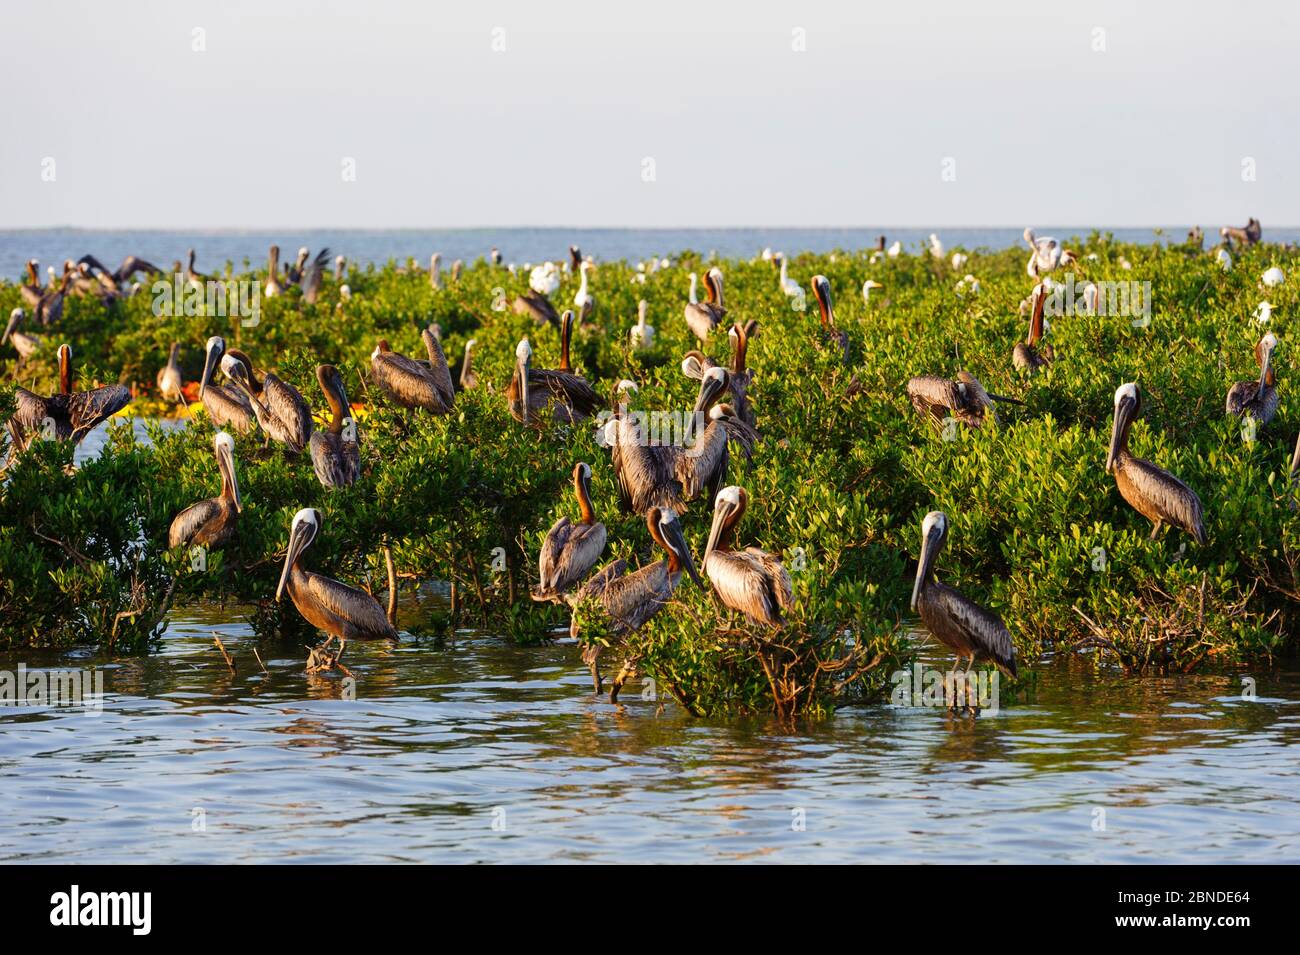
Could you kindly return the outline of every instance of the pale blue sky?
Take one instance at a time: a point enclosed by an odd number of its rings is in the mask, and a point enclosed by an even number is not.
[[[1295,117],[1300,8],[1284,3],[1115,3],[827,2],[685,3],[363,2],[97,3],[46,0],[5,9],[0,135],[0,228],[44,226],[213,228],[320,227],[851,225],[957,226],[1061,222],[1111,226],[1262,219],[1266,225],[1300,224],[1300,134]],[[343,157],[355,158],[356,181],[342,181]],[[1256,182],[1241,181],[1244,157],[1255,160]],[[54,158],[55,182],[41,181],[43,158]],[[955,159],[956,181],[941,180],[944,157]],[[643,158],[654,158],[656,181],[642,181]],[[205,30],[206,52],[192,51],[194,28]],[[806,52],[793,51],[794,28],[806,30]],[[505,52],[493,52],[493,29],[504,29]],[[1093,52],[1097,27],[1104,29],[1105,52]]]

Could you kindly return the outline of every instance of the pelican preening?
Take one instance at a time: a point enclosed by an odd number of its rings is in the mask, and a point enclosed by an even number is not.
[[[1256,345],[1254,351],[1255,358],[1260,368],[1260,375],[1258,380],[1236,382],[1229,390],[1226,401],[1226,413],[1236,416],[1253,418],[1259,425],[1267,425],[1273,418],[1278,408],[1279,398],[1275,384],[1275,377],[1271,362],[1271,356],[1278,343],[1276,336],[1271,332],[1264,335]]]
[[[647,323],[648,302],[642,298],[638,303],[638,323],[632,327],[629,337],[633,348],[638,349],[648,349],[654,346],[655,328]]]
[[[532,593],[533,600],[558,602],[563,600],[565,594],[588,574],[602,555],[606,545],[606,529],[604,524],[596,521],[590,495],[591,466],[581,461],[574,468],[573,485],[580,512],[579,521],[573,522],[566,516],[559,518],[547,533],[539,555],[539,585]]]
[[[666,558],[629,573],[627,560],[620,559],[607,564],[574,592],[571,602],[575,606],[588,599],[595,599],[611,619],[611,636],[621,636],[638,629],[662,609],[672,597],[684,571],[703,589],[705,585],[699,575],[675,514],[671,508],[650,507],[646,513],[647,526],[654,542],[665,551]],[[590,669],[596,694],[602,690],[598,662],[602,647],[598,642],[583,648],[583,659]],[[622,685],[634,670],[631,661],[625,663],[611,686],[610,701],[615,703]],[[571,622],[570,636],[577,638],[581,632],[576,616]]]
[[[97,426],[130,403],[132,395],[124,385],[114,384],[79,392],[72,392],[71,347],[65,343],[60,345],[57,351],[60,387],[59,392],[46,398],[20,387],[15,390],[16,409],[9,422],[9,430],[13,447],[18,451],[26,450],[35,439],[51,438],[79,443]]]
[[[407,408],[419,408],[435,414],[449,414],[454,405],[454,390],[449,369],[438,337],[427,327],[420,333],[428,355],[427,360],[416,360],[393,352],[387,340],[381,340],[371,355],[371,377],[374,383],[396,403]]]
[[[945,419],[950,417],[969,427],[981,428],[988,416],[998,424],[994,401],[1022,405],[1020,400],[987,392],[980,382],[966,371],[959,371],[954,380],[928,375],[914,377],[907,382],[907,391],[912,404],[918,413],[929,417],[935,426],[941,428]]]
[[[509,412],[516,421],[527,424],[540,425],[550,419],[562,423],[575,423],[597,413],[601,404],[599,396],[586,379],[569,371],[539,369],[532,366],[532,348],[526,337],[517,346],[514,372],[506,393]],[[572,313],[566,311],[562,326],[572,323]]]
[[[1028,333],[1025,341],[1017,343],[1013,350],[1012,361],[1016,369],[1032,373],[1044,367],[1054,359],[1054,353],[1051,345],[1043,345],[1040,350],[1039,344],[1044,334],[1044,311],[1048,293],[1044,285],[1038,284],[1031,296],[1033,304]]]
[[[703,560],[703,568],[715,592],[724,605],[743,614],[754,623],[775,627],[784,625],[784,612],[793,607],[793,593],[790,575],[778,558],[758,548],[733,549],[735,530],[747,507],[748,493],[738,486],[729,486],[719,492],[715,502],[714,517]]]
[[[374,597],[359,589],[302,568],[300,564],[302,555],[318,534],[322,520],[320,512],[311,508],[303,508],[292,519],[285,563],[276,592],[275,598],[278,603],[286,590],[299,612],[312,626],[339,640],[375,638],[398,639],[398,633]]]
[[[242,505],[235,467],[233,438],[224,431],[217,431],[214,440],[214,453],[221,479],[221,490],[217,497],[200,501],[186,508],[176,515],[169,528],[168,547],[201,545],[208,548],[223,545],[233,534]]]
[[[220,386],[213,383],[211,379],[217,368],[221,367],[226,351],[225,340],[218,336],[213,336],[207,340],[205,363],[200,383],[200,400],[210,419],[219,428],[229,427],[241,434],[247,434],[257,426],[250,401],[242,390],[234,386]],[[236,356],[238,360],[247,361],[247,357],[240,351],[232,350],[230,354]],[[251,377],[251,362],[249,362],[249,373]]]
[[[728,312],[723,301],[723,279],[721,271],[716,268],[712,268],[704,274],[704,282],[706,293],[706,302],[700,303],[691,301],[686,305],[684,315],[688,327],[701,342],[706,342],[710,333],[715,329]]]
[[[812,280],[813,291],[819,306],[822,339],[826,346],[839,354],[843,363],[847,365],[850,359],[850,344],[847,332],[836,327],[829,280],[824,275],[815,275]]]
[[[325,431],[314,430],[309,441],[310,454],[315,473],[324,487],[344,487],[355,483],[360,476],[360,459],[359,446],[354,435],[345,433],[344,422],[350,415],[350,408],[341,374],[335,366],[323,364],[316,367],[316,377],[330,409],[330,420]]]
[[[1027,275],[1038,280],[1043,274],[1054,270],[1059,266],[1066,265],[1074,262],[1076,258],[1073,252],[1063,249],[1058,240],[1051,236],[1037,237],[1032,227],[1024,229],[1024,239],[1031,249],[1031,256],[1026,268]]]
[[[1194,538],[1198,544],[1205,544],[1206,538],[1201,502],[1193,490],[1170,473],[1145,460],[1133,456],[1127,449],[1129,433],[1133,421],[1141,412],[1141,395],[1136,383],[1125,383],[1115,392],[1113,429],[1106,461],[1106,471],[1114,473],[1117,486],[1123,499],[1154,524],[1150,539],[1155,539],[1164,523],[1179,527]]]
[[[963,658],[968,659],[966,673],[978,661],[989,661],[1012,677],[1017,675],[1016,653],[1011,637],[1001,618],[970,600],[959,592],[935,579],[934,565],[947,537],[948,519],[942,511],[931,511],[923,520],[920,556],[911,599],[911,608],[918,613],[927,630],[957,655],[950,678]],[[955,705],[955,697],[948,702]]]
[[[313,428],[310,408],[296,388],[268,371],[259,382],[247,355],[232,349],[221,361],[222,371],[245,393],[258,424],[267,437],[284,445],[293,453],[300,453],[307,447]]]
[[[180,346],[179,342],[173,342],[170,348],[168,363],[157,372],[156,381],[160,397],[168,401],[184,403],[185,397],[182,390],[183,382],[178,359]]]

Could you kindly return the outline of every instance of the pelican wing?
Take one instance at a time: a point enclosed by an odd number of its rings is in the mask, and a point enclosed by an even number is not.
[[[516,314],[524,314],[531,315],[539,323],[547,323],[551,325],[558,331],[560,324],[560,316],[547,298],[539,293],[528,291],[516,298],[513,304],[513,309]]]
[[[33,393],[22,387],[17,387],[15,393],[16,409],[12,419],[25,429],[32,430],[39,429],[48,413],[48,400]]]
[[[372,377],[376,384],[398,404],[410,408],[420,408],[442,414],[447,410],[430,368],[420,362],[392,352],[386,352],[375,356],[372,362]]]
[[[306,447],[313,429],[310,410],[298,390],[272,374],[267,374],[264,379],[261,400],[266,411],[276,424],[276,429],[282,433],[271,436],[288,444],[293,451],[300,452]]]
[[[256,421],[249,398],[243,391],[233,387],[218,386],[210,384],[204,390],[202,404],[216,427],[230,427],[244,435],[253,429]]]
[[[326,612],[344,623],[344,635],[365,638],[397,638],[397,632],[374,597],[357,588],[315,573],[305,572],[304,577],[309,599]]]
[[[693,447],[681,453],[675,462],[674,476],[681,484],[684,499],[689,501],[700,497],[705,488],[709,488],[711,500],[725,480],[729,462],[728,433],[726,425],[718,419],[709,424]]]
[[[705,571],[723,604],[746,615],[753,620],[770,625],[778,625],[783,622],[781,611],[789,608],[793,603],[791,579],[783,566],[774,556],[753,547],[740,552],[713,551],[705,564]]]
[[[544,543],[539,557],[540,589],[543,593],[561,593],[574,585],[593,568],[603,552],[606,544],[606,529],[603,523],[587,524],[571,523],[567,517],[561,517],[552,527]]]
[[[190,544],[198,533],[210,522],[220,516],[221,509],[217,500],[207,499],[189,506],[176,515],[170,527],[168,542],[169,549]]]
[[[324,487],[343,487],[353,484],[359,479],[361,470],[359,448],[355,441],[345,440],[342,436],[316,430],[311,436],[309,446],[314,471]]]
[[[70,395],[68,399],[68,413],[74,441],[79,441],[99,424],[129,404],[131,400],[130,390],[125,386],[116,384]]]
[[[1155,518],[1182,528],[1203,544],[1206,540],[1202,506],[1198,496],[1189,486],[1169,472],[1144,459],[1128,456],[1126,461],[1120,463],[1126,479],[1143,499],[1147,509],[1138,508],[1145,516],[1152,517],[1148,510],[1154,513]]]
[[[617,624],[630,630],[636,630],[659,611],[671,597],[673,588],[667,574],[666,562],[660,561],[610,580],[605,587],[600,599],[607,612]]]
[[[617,559],[604,566],[574,591],[570,595],[567,599],[571,604],[575,605],[582,600],[593,597],[600,599],[611,582],[627,574],[628,566],[627,560]]]
[[[594,389],[585,378],[571,373],[554,370],[530,369],[530,390],[536,385],[548,390],[554,400],[570,408],[580,417],[588,417],[596,413],[601,405],[601,399]]]
[[[920,412],[942,417],[941,409],[951,410],[962,407],[963,399],[955,381],[938,376],[924,375],[911,378],[907,384],[907,392],[914,407]]]
[[[450,410],[454,404],[455,390],[445,354],[437,337],[426,330],[422,336],[429,356],[428,367],[433,385],[437,391],[445,409]]]
[[[952,588],[934,581],[930,586],[934,590],[933,599],[946,626],[958,631],[959,639],[975,649],[977,656],[992,660],[997,665],[1006,669],[1012,676],[1016,675],[1015,649],[1010,634],[1001,618],[970,600]],[[944,639],[944,634],[936,633],[940,640]]]
[[[680,514],[686,509],[680,498],[681,481],[676,476],[677,465],[683,455],[682,449],[670,446],[649,446],[630,436],[636,433],[635,426],[628,422],[620,422],[620,442],[613,447],[612,460],[619,485],[620,503],[626,511],[643,515],[652,506],[671,508]]]

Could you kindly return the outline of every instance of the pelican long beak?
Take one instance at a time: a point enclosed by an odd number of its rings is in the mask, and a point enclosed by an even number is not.
[[[236,473],[233,452],[230,448],[223,445],[218,452],[219,465],[224,475],[229,482],[237,512],[242,513],[242,500]]]
[[[525,421],[528,419],[530,406],[529,399],[529,365],[527,360],[523,358],[517,358],[517,370],[520,380],[520,393],[522,402],[523,414]]]
[[[938,553],[943,532],[940,527],[933,527],[922,541],[920,557],[910,603],[911,610],[916,611],[921,590],[925,581],[929,575]]]
[[[665,529],[665,539],[681,559],[687,572],[693,581],[702,589],[708,589],[697,570],[690,549],[685,540],[679,522],[673,520]]]
[[[207,386],[210,382],[218,361],[218,357],[215,348],[209,347],[206,352],[205,363],[200,382],[199,398],[202,400]]]
[[[1266,386],[1271,364],[1271,357],[1275,346],[1264,341],[1261,346],[1260,374],[1259,387],[1261,391]]]
[[[699,392],[693,410],[696,415],[708,409],[722,393],[725,387],[725,380],[706,375],[702,380]]]
[[[715,508],[712,524],[703,559],[706,566],[709,556],[717,545],[728,520],[736,507],[728,501],[719,499]]]
[[[280,601],[291,570],[310,540],[308,529],[309,525],[304,523],[295,523],[291,530],[285,563],[277,587],[275,601]]]
[[[1105,469],[1109,473],[1114,469],[1117,458],[1134,415],[1136,406],[1133,400],[1126,396],[1116,404],[1112,431]]]
[[[15,329],[22,317],[21,312],[16,312],[11,315],[2,337],[0,340],[0,344],[6,344],[10,336]]]

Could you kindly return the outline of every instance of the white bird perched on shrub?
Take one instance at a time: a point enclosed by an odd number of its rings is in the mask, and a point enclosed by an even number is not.
[[[1271,303],[1267,301],[1263,301],[1257,306],[1256,319],[1260,324],[1264,324],[1270,321],[1272,309],[1276,307]]]
[[[1275,287],[1281,285],[1285,280],[1285,275],[1281,268],[1274,266],[1265,271],[1261,278],[1262,284],[1267,287]]]
[[[871,279],[869,279],[863,282],[862,292],[864,303],[870,305],[870,292],[874,289],[884,288],[882,284]]]
[[[643,299],[638,302],[638,323],[632,327],[630,334],[631,343],[634,348],[645,349],[651,348],[654,342],[655,328],[646,322],[648,307],[647,301]]]
[[[554,263],[548,261],[532,269],[529,278],[530,287],[534,292],[548,297],[560,288],[560,274]]]

